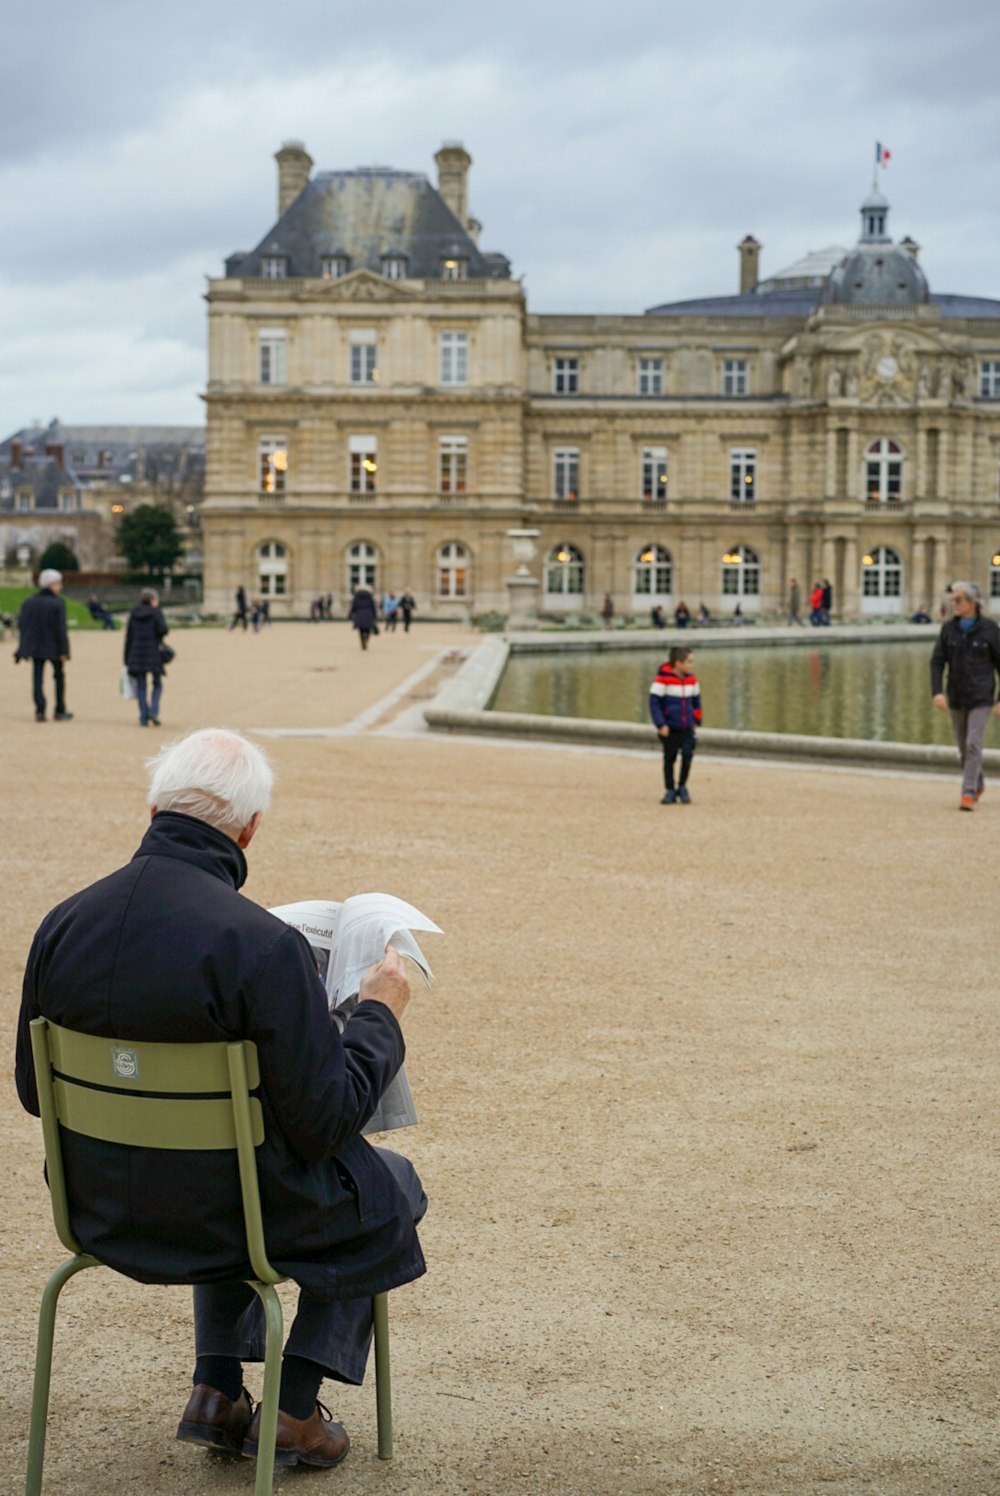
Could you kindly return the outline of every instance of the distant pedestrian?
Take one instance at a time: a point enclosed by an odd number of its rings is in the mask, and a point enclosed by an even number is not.
[[[810,624],[815,627],[822,625],[823,585],[817,581],[810,593]]]
[[[613,622],[615,610],[614,603],[610,593],[605,592],[600,614],[605,628],[610,628]]]
[[[674,615],[676,628],[685,628],[689,625],[690,619],[690,612],[685,602],[681,601],[676,608]]]
[[[660,804],[691,803],[687,784],[696,743],[695,727],[702,721],[702,713],[699,682],[693,672],[693,651],[684,646],[677,645],[671,648],[668,662],[661,665],[650,690],[649,712],[662,742],[665,790]],[[679,779],[675,787],[675,768],[678,755],[681,761]]]
[[[697,624],[700,626],[706,626],[710,625],[711,615],[707,606],[703,602],[700,603],[697,618]]]
[[[105,605],[101,603],[96,594],[91,594],[88,599],[87,607],[92,619],[96,622],[101,622],[103,630],[114,630],[116,626],[115,620]]]
[[[404,627],[404,634],[409,632],[413,614],[416,609],[416,605],[411,591],[408,586],[400,597],[399,605]]]
[[[270,611],[270,600],[266,597],[261,600],[260,606],[261,614],[261,623],[265,626],[270,626],[271,622]]]
[[[789,585],[787,616],[787,625],[792,626],[804,626],[800,614],[801,601],[799,585],[796,578],[792,578]]]
[[[831,582],[828,578],[824,578],[821,584],[822,595],[821,600],[821,622],[823,626],[830,626],[833,603],[833,591]]]
[[[390,591],[383,596],[381,604],[381,612],[386,630],[394,632],[398,621],[398,602],[394,592]]]
[[[235,599],[235,611],[232,619],[228,627],[228,631],[232,631],[241,623],[243,631],[247,631],[248,615],[248,608],[247,595],[244,587],[241,583],[236,590]]]
[[[52,720],[61,721],[71,720],[74,714],[66,710],[65,691],[65,665],[70,657],[65,602],[61,595],[63,580],[61,572],[55,569],[44,569],[39,576],[39,591],[22,604],[19,615],[19,642],[14,656],[15,662],[31,658],[33,668],[32,685],[36,722],[46,721],[46,701],[43,685],[44,663],[51,662],[55,691],[55,709]]]
[[[135,682],[140,726],[160,725],[160,706],[165,668],[161,645],[169,629],[159,605],[159,597],[155,588],[145,588],[141,590],[139,603],[129,615],[124,644],[124,664],[129,675]]]
[[[653,627],[659,629],[664,629],[666,626],[666,618],[662,606],[658,604],[651,608],[651,622]]]
[[[354,591],[348,616],[353,627],[357,630],[362,649],[367,650],[370,636],[376,629],[376,605],[373,595],[367,588],[359,587]]]
[[[742,626],[745,622],[740,602],[737,602],[734,609],[732,620],[733,624],[737,626]]]
[[[940,710],[949,710],[963,770],[960,810],[972,812],[985,790],[982,766],[983,741],[991,710],[1000,716],[1000,704],[994,706],[996,695],[996,679],[1000,674],[1000,629],[995,621],[982,617],[980,587],[972,582],[955,582],[952,587],[953,617],[943,625],[931,657],[931,685],[933,705]],[[947,694],[944,688],[944,677],[947,670]]]
[[[259,599],[255,598],[252,603],[250,617],[251,625],[253,633],[258,633],[261,625],[261,604]]]
[[[925,603],[921,603],[911,617],[911,623],[922,624],[928,624],[932,622],[931,616]]]
[[[323,616],[328,621],[332,621],[333,613],[333,597],[332,593],[328,592],[323,596]]]

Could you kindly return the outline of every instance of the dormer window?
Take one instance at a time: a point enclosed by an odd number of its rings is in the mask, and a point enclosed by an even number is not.
[[[382,255],[382,273],[385,278],[392,280],[404,280],[407,275],[408,258],[405,254],[397,253]]]
[[[349,265],[348,257],[343,254],[333,254],[322,257],[321,264],[322,278],[326,280],[341,278],[348,273]]]
[[[283,255],[261,256],[260,267],[261,278],[276,280],[283,279],[287,277],[287,257]]]
[[[467,279],[468,260],[463,256],[455,255],[446,257],[442,263],[441,277],[445,280],[456,281],[463,281]]]

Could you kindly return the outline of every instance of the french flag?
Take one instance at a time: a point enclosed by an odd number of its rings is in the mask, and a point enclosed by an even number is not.
[[[876,142],[876,163],[884,168],[887,166],[891,158],[891,154],[890,150],[879,142]]]

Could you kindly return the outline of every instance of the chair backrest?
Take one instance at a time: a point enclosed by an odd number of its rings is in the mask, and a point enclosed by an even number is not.
[[[70,1226],[60,1128],[124,1146],[191,1151],[232,1149],[237,1153],[249,1259],[257,1277],[266,1283],[282,1281],[266,1258],[255,1150],[264,1140],[263,1115],[259,1099],[249,1094],[261,1082],[256,1047],[252,1042],[160,1043],[105,1038],[65,1028],[38,1017],[30,1027],[52,1205],[57,1234],[70,1251],[81,1251]]]

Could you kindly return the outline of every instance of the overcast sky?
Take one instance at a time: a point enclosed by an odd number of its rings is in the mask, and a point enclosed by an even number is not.
[[[444,139],[461,139],[472,156],[469,210],[485,224],[481,247],[506,253],[525,282],[531,311],[637,312],[662,301],[737,290],[737,243],[748,231],[762,241],[765,276],[818,247],[855,242],[877,139],[893,152],[879,183],[892,205],[889,232],[916,238],[932,290],[1000,296],[1000,111],[996,79],[1000,8],[977,0],[865,0],[687,4],[659,0],[418,6],[387,0],[365,7],[336,0],[174,0],[164,6],[137,6],[133,0],[38,0],[5,20],[0,97],[0,201],[5,209],[0,262],[0,437],[36,418],[74,423],[195,423],[203,419],[206,276],[220,276],[228,253],[255,246],[277,216],[275,150],[289,137],[303,140],[320,171],[379,163],[435,176],[434,153]]]

